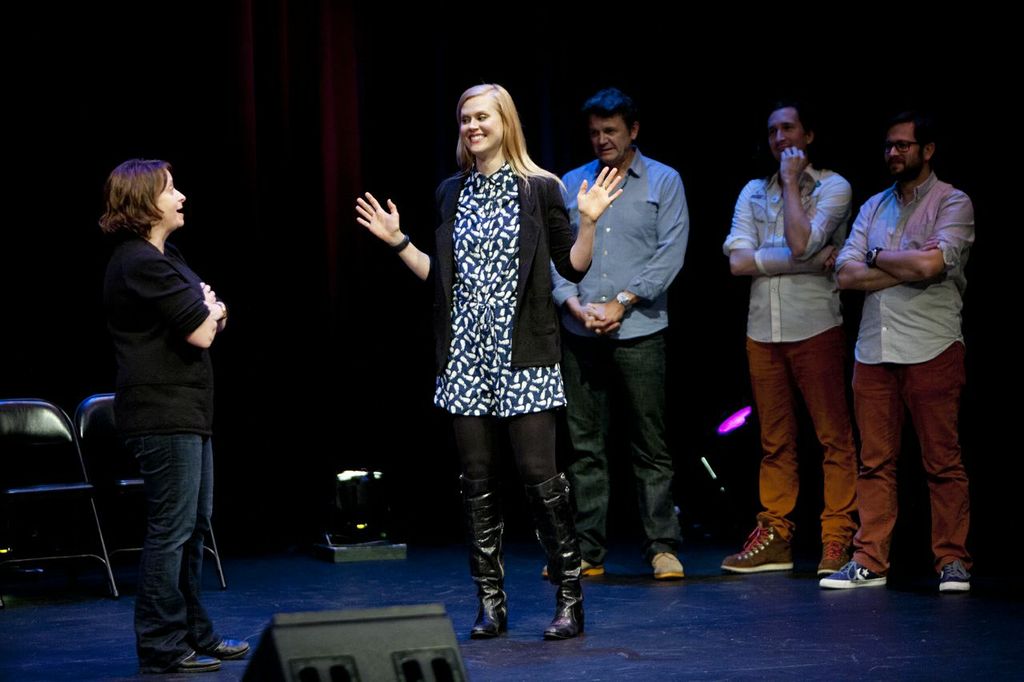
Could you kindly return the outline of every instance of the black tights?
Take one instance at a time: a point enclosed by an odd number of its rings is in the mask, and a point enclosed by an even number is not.
[[[463,474],[466,478],[478,480],[499,476],[497,439],[499,424],[507,425],[512,450],[521,480],[525,485],[535,485],[552,478],[557,474],[555,459],[556,421],[554,412],[549,410],[516,416],[500,420],[490,416],[476,417],[457,415],[453,417],[453,426]]]

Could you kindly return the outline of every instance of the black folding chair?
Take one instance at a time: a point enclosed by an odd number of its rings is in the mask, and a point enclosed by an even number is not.
[[[95,481],[100,490],[102,509],[127,507],[127,513],[118,515],[122,518],[145,519],[143,480],[136,461],[125,447],[122,439],[117,435],[114,419],[114,394],[97,394],[84,399],[76,409],[74,421],[83,454]],[[216,542],[212,523],[204,547],[214,561],[221,589],[226,589],[227,585]],[[141,551],[142,547],[136,542],[128,546],[112,549],[111,554],[129,551]]]
[[[33,399],[0,400],[0,505],[3,509],[4,528],[10,535],[8,548],[0,557],[0,566],[65,559],[94,558],[103,564],[111,596],[117,599],[118,593],[94,499],[96,490],[88,478],[77,439],[70,420],[60,407],[43,400]],[[68,511],[58,517],[60,529],[66,528],[82,520],[81,513],[70,515],[73,508],[88,508],[89,516],[85,519],[95,532],[99,552],[59,551],[60,544],[69,541],[65,538],[40,553],[29,551],[40,540],[42,519],[53,516],[58,510],[57,502],[66,503]],[[32,528],[30,533],[21,532],[24,528]],[[0,607],[5,606],[0,596]]]

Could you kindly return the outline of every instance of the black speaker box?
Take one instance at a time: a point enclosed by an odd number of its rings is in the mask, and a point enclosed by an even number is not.
[[[374,682],[381,681],[464,682],[467,677],[452,625],[442,605],[429,604],[353,610],[276,614],[265,631],[243,678],[243,682]]]

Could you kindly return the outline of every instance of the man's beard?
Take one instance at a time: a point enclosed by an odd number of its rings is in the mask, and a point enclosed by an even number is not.
[[[897,182],[906,182],[916,179],[919,175],[923,166],[922,163],[913,164],[905,163],[901,171],[891,171],[892,175]]]

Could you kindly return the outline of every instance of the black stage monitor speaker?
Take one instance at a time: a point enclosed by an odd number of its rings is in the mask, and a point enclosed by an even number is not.
[[[464,682],[467,677],[452,625],[442,604],[430,604],[372,609],[276,614],[265,631],[243,678],[243,682],[375,682],[382,681],[433,682]]]

